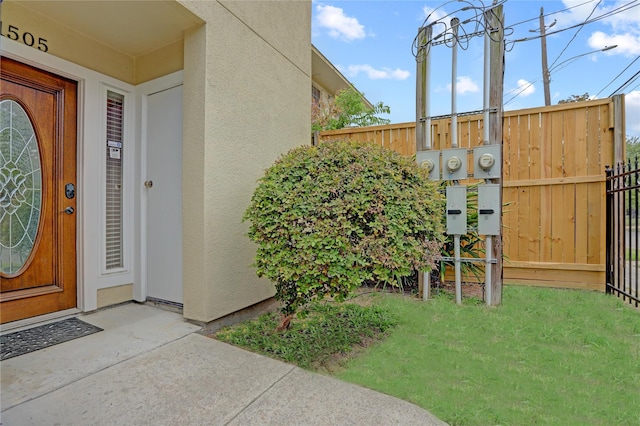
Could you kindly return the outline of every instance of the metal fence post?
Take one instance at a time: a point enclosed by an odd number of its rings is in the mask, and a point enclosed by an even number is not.
[[[606,294],[611,294],[611,287],[613,283],[613,244],[612,234],[613,230],[612,222],[613,216],[613,206],[612,181],[613,169],[607,165],[605,169],[606,175],[606,217],[605,221],[606,235],[606,267],[605,288]]]

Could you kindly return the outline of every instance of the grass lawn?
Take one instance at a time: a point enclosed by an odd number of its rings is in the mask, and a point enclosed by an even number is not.
[[[379,293],[374,295],[373,304],[378,313],[370,316],[365,308],[338,327],[342,333],[353,336],[361,333],[351,327],[367,323],[384,324],[363,340],[373,341],[383,335],[387,338],[366,348],[329,371],[338,378],[365,386],[419,405],[450,424],[473,425],[526,425],[530,424],[587,425],[640,424],[640,311],[625,305],[617,298],[599,293],[509,286],[504,289],[503,305],[497,308],[488,308],[474,300],[458,307],[445,295],[426,303],[407,296]],[[262,326],[261,332],[249,331],[248,322],[233,328],[245,336],[245,344],[235,343],[283,359],[273,351],[290,346],[286,337],[275,335]],[[298,330],[286,334],[303,335],[302,329],[313,329],[319,332],[320,340],[341,343],[337,352],[345,352],[344,337],[333,337],[336,332],[316,326],[313,313],[305,319],[293,321]],[[305,361],[307,367],[328,371],[313,360],[315,355]],[[318,343],[307,344],[296,342],[295,347],[317,347]],[[331,349],[331,345],[319,357],[326,360]],[[222,330],[227,342],[232,329]],[[287,361],[299,364],[295,356]],[[246,344],[263,339],[258,345]]]
[[[372,347],[349,363],[337,374],[339,378],[390,394],[423,407],[450,424],[479,425],[515,425],[532,424],[585,425],[640,424],[640,312],[622,304],[617,298],[591,292],[515,287],[505,287],[502,307],[494,309],[470,305],[459,307],[443,296],[426,303],[399,297],[381,297],[378,303],[402,320],[386,341]]]
[[[627,248],[626,251],[626,259],[629,260],[638,260],[638,254],[635,249],[631,248]]]

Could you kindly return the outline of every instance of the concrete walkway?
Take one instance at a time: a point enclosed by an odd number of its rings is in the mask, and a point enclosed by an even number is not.
[[[144,305],[127,304],[78,317],[84,321],[102,327],[104,331],[45,349],[0,362],[1,390],[1,407],[0,424],[4,426],[47,425],[376,425],[445,425],[427,411],[405,401],[308,371],[237,348],[196,333],[200,328],[185,321],[181,315]]]

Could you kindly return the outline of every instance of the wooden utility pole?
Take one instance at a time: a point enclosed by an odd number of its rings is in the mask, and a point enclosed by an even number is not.
[[[490,88],[489,105],[490,109],[489,120],[489,133],[489,144],[503,144],[503,102],[504,70],[505,48],[503,23],[505,22],[504,18],[503,5],[499,5],[484,14],[487,24],[487,31],[491,31],[490,56]],[[503,265],[502,254],[502,231],[499,236],[492,239],[492,247],[487,247],[486,250],[492,250],[491,257],[497,261],[491,265],[491,299],[488,304],[493,307],[501,304],[502,298]],[[497,179],[491,179],[491,183],[502,185],[502,178]],[[502,206],[502,191],[501,189],[498,205]],[[500,214],[499,226],[502,230],[502,214]]]
[[[551,104],[550,97],[550,76],[548,68],[547,57],[546,30],[544,19],[544,10],[541,6],[539,19],[540,21],[540,28],[542,56],[542,74],[543,78],[544,90],[545,106],[549,106]]]

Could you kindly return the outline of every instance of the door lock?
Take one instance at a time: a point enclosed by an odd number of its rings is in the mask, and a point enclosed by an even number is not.
[[[67,199],[73,199],[75,196],[75,185],[72,183],[67,183],[65,186],[65,195]]]

